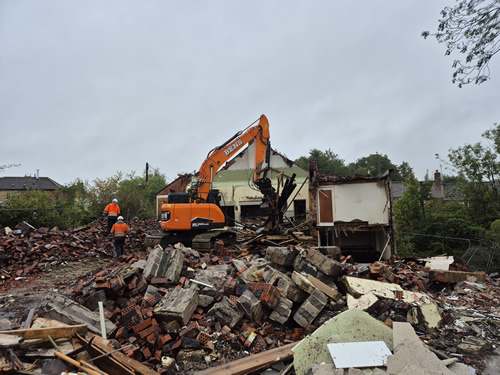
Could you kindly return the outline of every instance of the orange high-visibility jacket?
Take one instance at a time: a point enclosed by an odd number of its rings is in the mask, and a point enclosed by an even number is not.
[[[130,229],[128,225],[121,220],[114,224],[111,230],[111,234],[112,233],[114,237],[125,237],[128,232],[130,232]]]
[[[116,217],[119,216],[120,212],[120,210],[119,206],[115,203],[114,202],[107,205],[104,211],[106,212],[108,216],[112,217]]]

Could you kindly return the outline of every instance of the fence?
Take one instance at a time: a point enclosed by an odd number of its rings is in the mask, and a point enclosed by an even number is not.
[[[441,254],[453,255],[462,258],[467,264],[470,271],[482,271],[487,272],[496,271],[500,271],[500,253],[498,250],[498,245],[490,242],[473,239],[442,236],[414,233],[407,233],[401,232],[400,235],[409,238],[413,246],[413,252],[417,254],[423,254],[427,256],[431,255],[435,256]]]

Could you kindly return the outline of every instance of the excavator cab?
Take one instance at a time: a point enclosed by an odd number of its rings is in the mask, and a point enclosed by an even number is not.
[[[188,193],[180,192],[172,192],[168,194],[168,203],[172,204],[177,203],[190,203],[190,197]]]

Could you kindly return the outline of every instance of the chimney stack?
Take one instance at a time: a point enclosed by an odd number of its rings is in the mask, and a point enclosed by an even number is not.
[[[437,183],[441,183],[441,175],[439,171],[437,170],[436,169],[434,176],[434,182]]]

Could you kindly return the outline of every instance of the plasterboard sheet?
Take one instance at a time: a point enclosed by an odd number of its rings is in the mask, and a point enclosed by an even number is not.
[[[435,270],[449,270],[449,266],[454,262],[454,257],[452,256],[443,256],[439,257],[432,257],[430,263],[430,269]]]
[[[326,344],[337,369],[349,368],[374,367],[384,366],[386,363],[386,358],[392,354],[384,341],[372,341],[368,342],[333,343]]]

